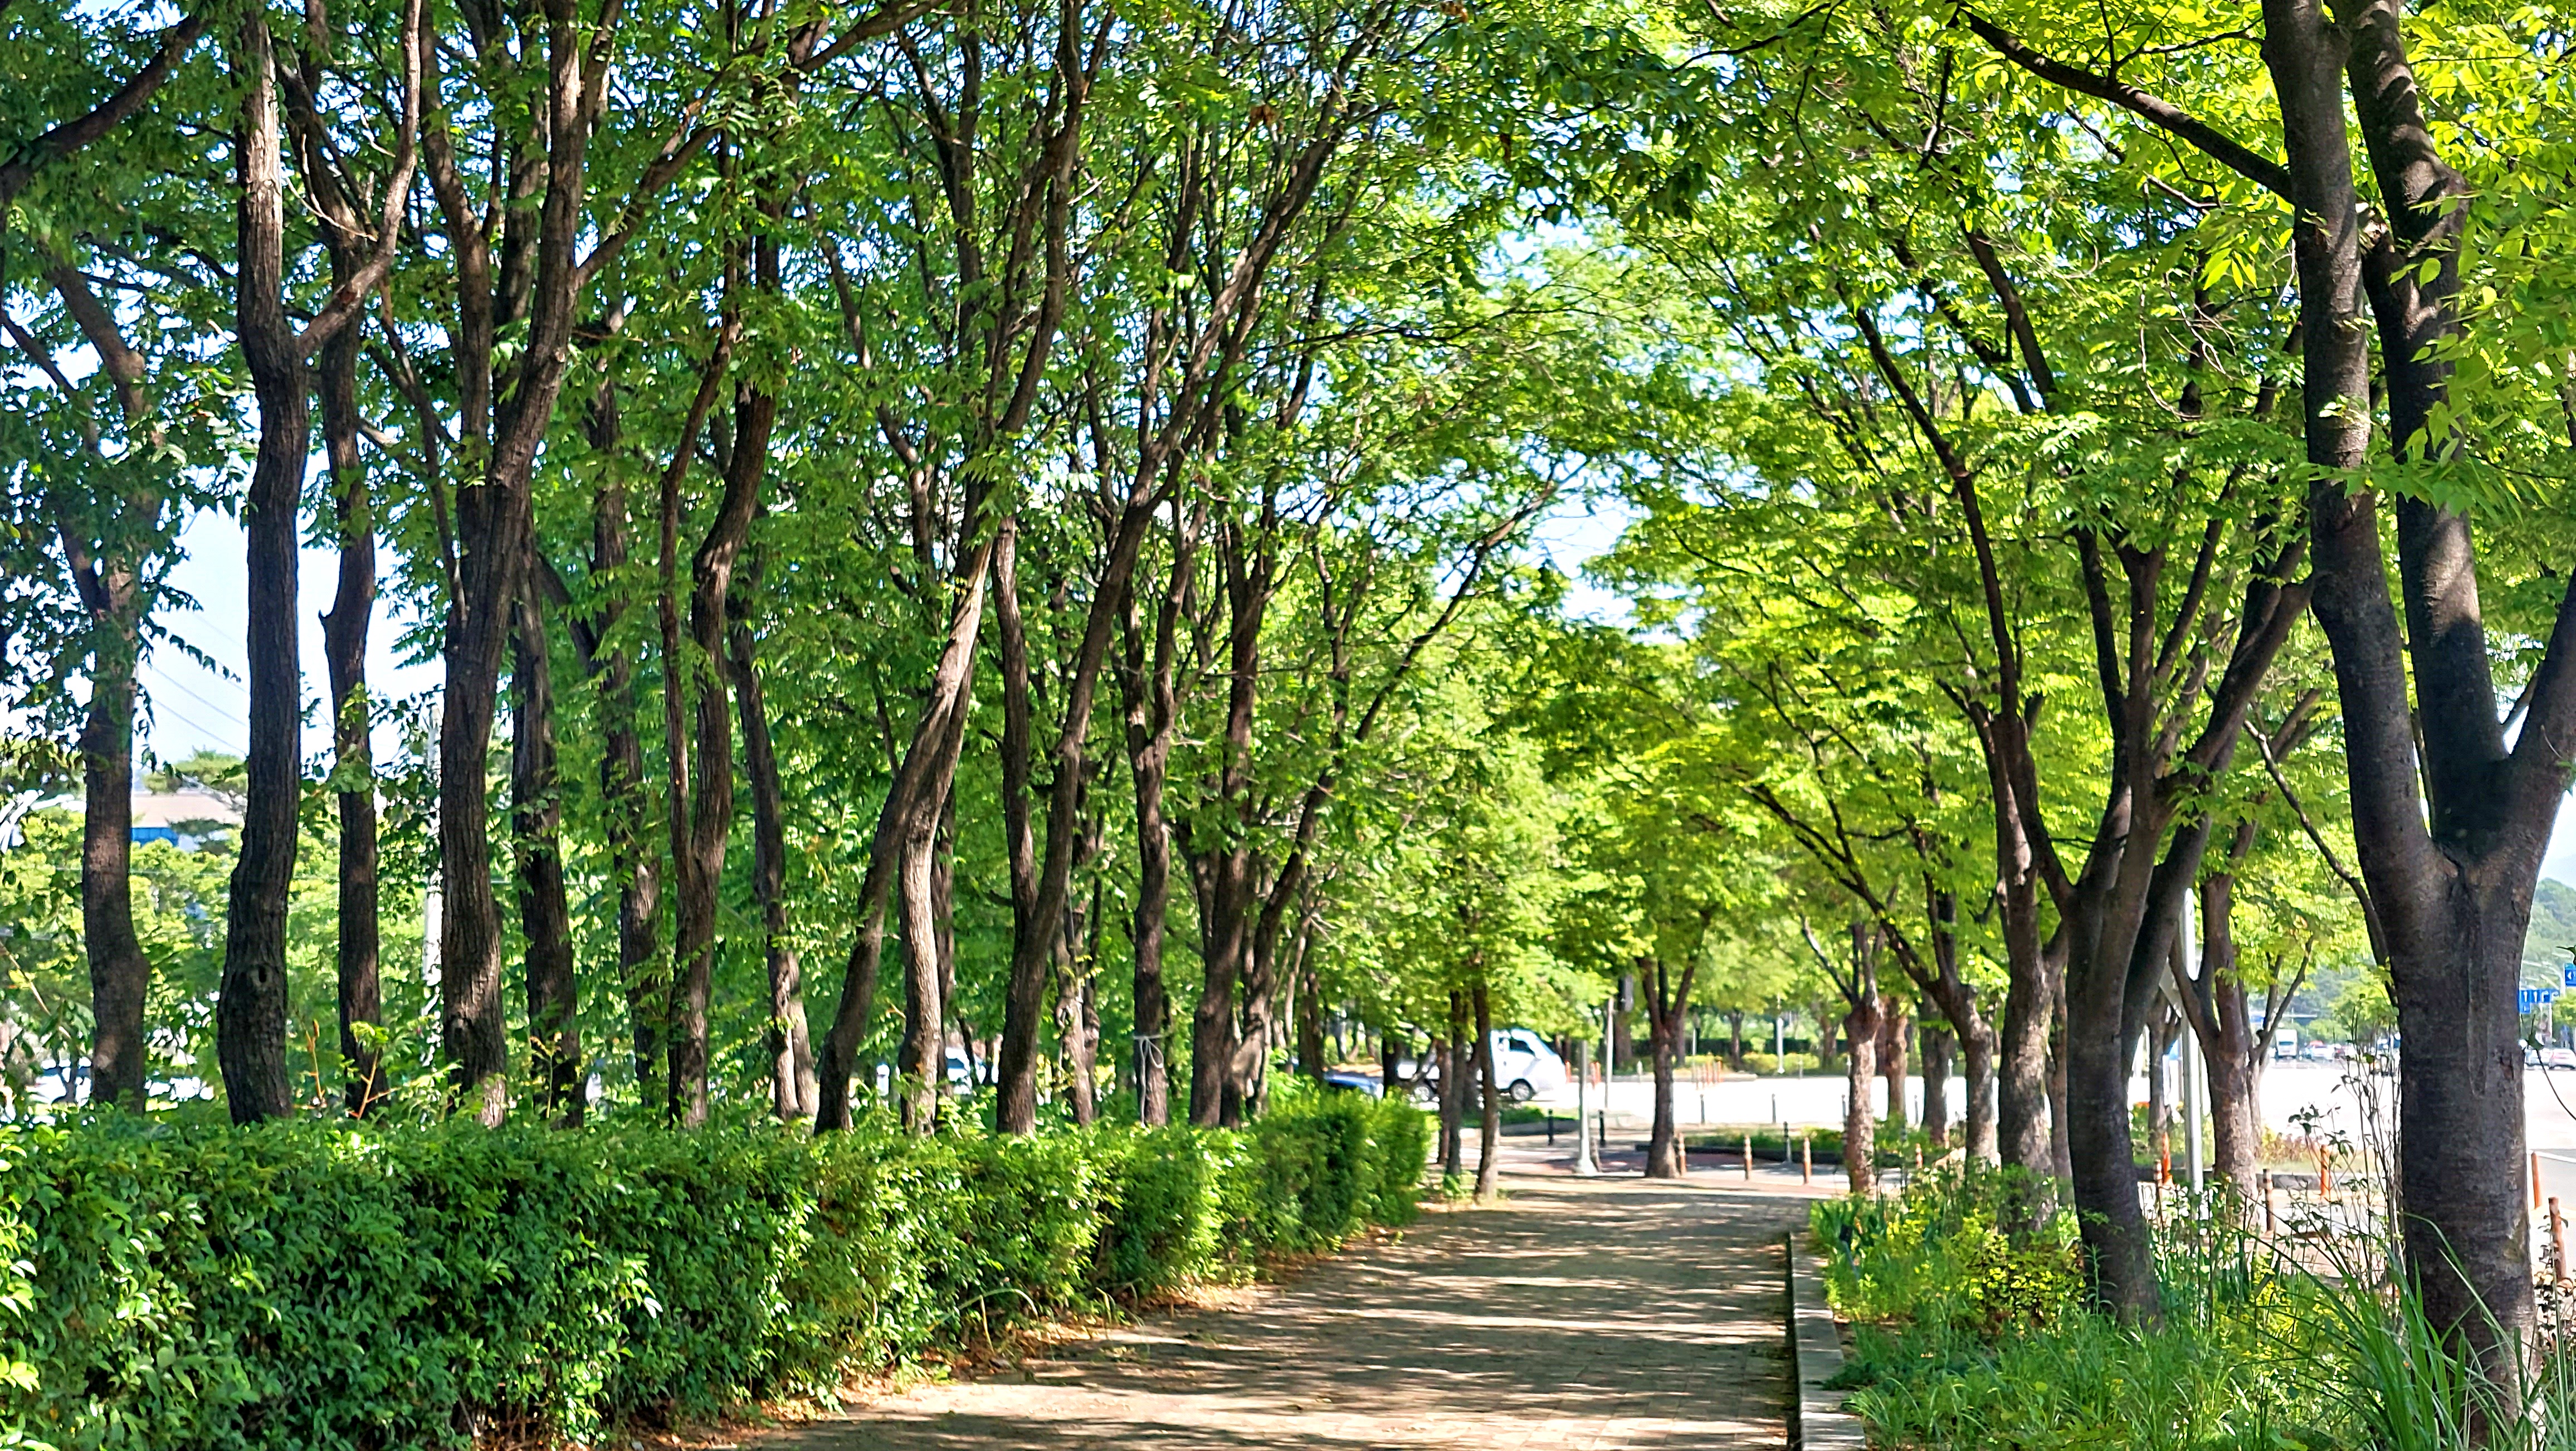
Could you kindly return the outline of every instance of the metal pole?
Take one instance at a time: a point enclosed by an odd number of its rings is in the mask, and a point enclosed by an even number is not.
[[[1590,1127],[1591,1116],[1589,1045],[1588,1034],[1575,1042],[1576,1059],[1575,1072],[1578,1091],[1578,1100],[1575,1122],[1576,1154],[1572,1173],[1580,1177],[1598,1177],[1600,1170],[1594,1155]]]
[[[2185,1046],[2186,1094],[2186,1138],[2190,1187],[2196,1198],[2204,1191],[2202,1120],[2206,1102],[2206,1077],[2197,1033],[2187,1028],[2180,1036]],[[2201,968],[2197,934],[2197,890],[2186,892],[2182,906],[2181,938],[2185,976],[2196,981]]]
[[[1615,997],[1605,1001],[1602,1023],[1602,1034],[1604,1086],[1604,1106],[1606,1110],[1610,1094],[1610,1084],[1615,1075],[1615,1060],[1612,1031],[1615,1008]]]

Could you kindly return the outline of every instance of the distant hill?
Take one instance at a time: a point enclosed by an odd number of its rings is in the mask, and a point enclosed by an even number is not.
[[[2545,877],[2538,883],[2524,954],[2524,976],[2526,981],[2543,976],[2552,986],[2559,983],[2559,968],[2576,956],[2576,885]]]

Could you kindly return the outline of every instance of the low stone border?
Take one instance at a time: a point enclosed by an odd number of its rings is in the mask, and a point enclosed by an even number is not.
[[[1803,1244],[1804,1232],[1792,1232],[1786,1239],[1789,1303],[1789,1334],[1796,1398],[1792,1411],[1790,1444],[1799,1451],[1867,1451],[1864,1422],[1842,1409],[1845,1393],[1825,1385],[1841,1372],[1845,1362],[1838,1331],[1816,1263]]]

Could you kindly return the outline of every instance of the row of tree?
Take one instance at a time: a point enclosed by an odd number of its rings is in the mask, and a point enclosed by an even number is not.
[[[1522,207],[1511,171],[1479,159],[1509,77],[1450,6],[1188,9],[498,5],[401,0],[313,8],[290,26],[258,5],[207,5],[157,31],[120,9],[6,16],[24,72],[11,101],[8,642],[19,709],[63,735],[82,784],[78,992],[91,1101],[136,1106],[187,1067],[244,1123],[295,1111],[301,1058],[359,1115],[437,1067],[443,1102],[493,1123],[520,1107],[573,1123],[600,1087],[690,1125],[757,1071],[775,1115],[844,1127],[884,1057],[904,1120],[934,1125],[951,1042],[992,1065],[1003,1132],[1031,1130],[1045,1099],[1093,1116],[1106,975],[1120,967],[1112,1057],[1143,1121],[1233,1122],[1259,1106],[1293,1006],[1316,1012],[1317,931],[1338,867],[1388,797],[1463,790],[1476,626],[1527,589],[1518,546],[1580,474],[1618,471],[1635,432],[1617,400],[1654,384],[1615,329],[1492,255]],[[143,661],[192,629],[168,578],[186,521],[206,506],[236,508],[246,539],[247,746],[227,891],[190,909],[222,936],[215,992],[167,994],[137,925],[131,801]],[[365,678],[383,590],[444,670],[435,712],[407,716]],[[295,609],[305,542],[337,550],[337,594],[324,620],[328,754],[314,756]],[[294,1027],[333,998],[339,1047],[328,1073]],[[47,1017],[33,979],[14,987],[13,1025]],[[417,979],[385,980],[426,914]]]
[[[2221,1172],[2251,1177],[2265,1037],[2306,970],[2371,962],[2402,1034],[2406,1245],[2436,1320],[2492,1350],[2528,1331],[2518,1002],[2535,881],[2576,748],[2562,185],[2565,30],[2547,10],[2152,6],[2118,18],[2043,3],[1682,10],[1276,0],[1250,7],[359,0],[284,21],[231,3],[149,30],[115,7],[0,15],[20,65],[8,102],[9,650],[21,708],[75,742],[85,801],[80,876],[95,1098],[141,1103],[157,1049],[128,852],[139,660],[186,633],[165,580],[186,517],[237,502],[248,541],[249,747],[209,1038],[236,1119],[290,1112],[298,873],[336,837],[330,968],[343,1107],[362,1114],[433,1062],[448,1106],[578,1120],[597,1072],[620,1100],[694,1124],[731,1101],[830,1128],[851,1123],[881,1057],[903,1120],[933,1126],[951,1040],[994,1064],[996,1127],[1093,1116],[1114,1082],[1146,1123],[1257,1113],[1280,1063],[1319,1071],[1335,1017],[1444,1062],[1453,1137],[1488,1023],[1572,1030],[1608,982],[1630,982],[1658,1073],[1655,1171],[1679,1171],[1670,1084],[1693,1001],[1835,996],[1857,1091],[1892,1006],[1943,1024],[1965,1067],[1968,1151],[2068,1183],[2103,1303],[2157,1313],[2127,1094],[2140,1039],[2192,1031],[2212,1064]],[[383,763],[364,663],[382,586],[445,668],[432,745]],[[1526,543],[1570,499],[1617,497],[1630,527],[1596,573],[1632,618],[1589,624]],[[328,760],[308,761],[293,602],[306,537],[339,551],[326,637]],[[435,988],[386,985],[384,918],[435,865]],[[387,1002],[435,1004],[435,1050]]]

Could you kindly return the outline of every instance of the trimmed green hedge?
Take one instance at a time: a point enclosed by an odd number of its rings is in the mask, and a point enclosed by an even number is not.
[[[1243,1130],[1071,1130],[1027,1138],[730,1130],[367,1127],[297,1121],[248,1131],[115,1120],[93,1126],[0,1131],[0,1448],[374,1448],[459,1446],[487,1428],[589,1441],[622,1416],[705,1412],[759,1394],[973,1340],[1011,1321],[1245,1270],[1258,1255],[1332,1248],[1370,1225],[1408,1221],[1427,1146],[1423,1116],[1410,1107],[1339,1095],[1295,1103]]]

